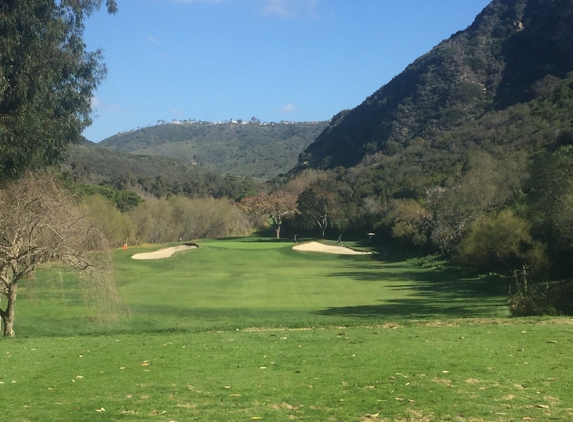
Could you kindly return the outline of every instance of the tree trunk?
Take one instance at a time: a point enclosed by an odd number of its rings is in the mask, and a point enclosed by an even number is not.
[[[324,217],[323,216],[322,221],[317,219],[317,222],[320,228],[321,228],[322,236],[323,240],[325,237],[325,231],[328,225],[328,222],[326,218]]]
[[[275,226],[276,239],[280,239],[280,234],[281,226],[280,224]]]
[[[7,299],[7,307],[5,311],[0,310],[0,314],[2,318],[4,325],[4,337],[12,337],[16,334],[13,329],[15,317],[15,311],[14,307],[16,299],[17,293],[17,285],[11,285],[8,290]]]

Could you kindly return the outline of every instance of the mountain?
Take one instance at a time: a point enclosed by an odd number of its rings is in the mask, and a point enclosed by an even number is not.
[[[308,168],[326,169],[341,166],[348,168],[358,165],[363,159],[377,153],[392,157],[403,153],[412,143],[427,144],[430,148],[446,150],[450,145],[444,139],[452,139],[452,133],[488,115],[503,111],[521,103],[526,103],[549,91],[573,69],[573,0],[494,0],[477,17],[470,27],[455,34],[415,61],[397,76],[354,109],[342,111],[331,120],[330,124],[300,156],[295,172]]]
[[[216,123],[190,121],[167,123],[118,134],[104,140],[99,145],[118,151],[144,155],[156,155],[174,158],[222,173],[245,177],[269,179],[287,171],[296,164],[298,155],[313,141],[327,125],[327,122],[285,123],[261,123],[254,118],[250,123],[238,121]]]
[[[573,0],[493,0],[468,28],[455,34],[415,61],[356,108],[339,112],[314,142],[299,157],[299,163],[287,176],[292,178],[307,168],[324,170],[343,216],[338,223],[342,230],[354,229],[356,234],[374,232],[381,243],[419,253],[439,253],[457,265],[469,266],[469,270],[480,274],[495,273],[506,275],[511,285],[511,308],[514,315],[573,313],[573,229]]]

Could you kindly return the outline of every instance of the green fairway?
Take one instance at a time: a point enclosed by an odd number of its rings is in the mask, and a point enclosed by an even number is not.
[[[572,420],[571,383],[573,324],[571,319],[509,319],[505,298],[505,281],[496,277],[469,278],[431,258],[386,262],[377,255],[343,256],[292,250],[292,243],[249,238],[199,241],[199,248],[180,252],[167,259],[134,261],[133,254],[158,250],[172,245],[143,246],[114,251],[115,274],[122,305],[119,314],[102,313],[97,301],[86,306],[84,280],[58,266],[45,267],[21,285],[16,326],[17,338],[0,341],[0,395],[4,398],[3,417],[11,421],[114,420],[203,421],[413,421],[530,421]]]
[[[500,279],[462,278],[457,270],[440,267],[438,262],[415,260],[399,262],[384,262],[376,255],[343,256],[312,252],[300,252],[292,250],[292,243],[247,238],[241,239],[200,241],[198,249],[180,252],[169,258],[156,260],[132,260],[133,254],[155,250],[171,245],[132,248],[114,251],[115,275],[124,310],[115,320],[99,315],[97,308],[85,308],[75,275],[57,268],[37,272],[35,280],[26,280],[20,290],[16,328],[18,336],[119,330],[150,331],[169,329],[205,330],[256,327],[301,327],[366,325],[423,318],[482,317],[506,316],[505,285]]]

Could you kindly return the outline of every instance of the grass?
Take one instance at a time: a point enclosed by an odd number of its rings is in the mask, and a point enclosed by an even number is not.
[[[75,275],[57,266],[47,267],[22,285],[18,302],[16,338],[0,341],[0,395],[3,399],[3,419],[13,421],[113,420],[195,421],[473,421],[529,421],[572,420],[573,319],[508,319],[503,280],[492,278],[464,278],[456,269],[445,267],[434,258],[384,263],[376,256],[342,256],[292,251],[292,243],[250,239],[201,240],[199,249],[178,253],[166,260],[134,261],[130,255],[170,245],[137,247],[114,252],[118,289],[126,310],[115,318],[102,318],[95,307],[85,306],[82,283]]]
[[[569,420],[573,418],[571,371],[573,364],[573,324],[565,319],[537,325],[524,320],[499,325],[470,323],[466,320],[451,324],[412,324],[408,326],[364,327],[337,329],[236,331],[191,333],[115,334],[103,336],[46,337],[0,341],[0,357],[3,369],[0,376],[0,395],[3,399],[3,419],[12,421],[115,420],[200,421],[328,421],[530,421]]]
[[[60,335],[109,330],[152,331],[171,329],[207,330],[264,327],[354,326],[424,318],[491,317],[507,316],[508,311],[505,302],[505,282],[499,279],[462,277],[457,270],[441,266],[439,262],[414,260],[397,262],[383,262],[376,256],[345,256],[293,251],[291,242],[278,242],[253,238],[199,241],[199,249],[178,253],[169,259],[142,261],[130,259],[133,254],[167,246],[135,247],[114,252],[118,290],[127,310],[116,321],[102,320],[96,308],[89,309],[84,306],[78,282],[74,275],[56,267],[38,274],[36,280],[20,288],[16,330],[19,336]]]

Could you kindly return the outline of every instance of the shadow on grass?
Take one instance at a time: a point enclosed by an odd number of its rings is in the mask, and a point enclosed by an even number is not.
[[[464,278],[460,270],[455,268],[414,268],[409,263],[391,263],[381,271],[357,271],[332,273],[330,277],[351,277],[358,281],[371,282],[384,280],[389,283],[391,290],[402,290],[410,293],[408,298],[392,299],[379,298],[376,305],[364,305],[326,308],[315,313],[319,315],[344,317],[381,319],[389,317],[410,318],[472,317],[507,316],[507,281],[502,277],[495,275],[484,277]]]

